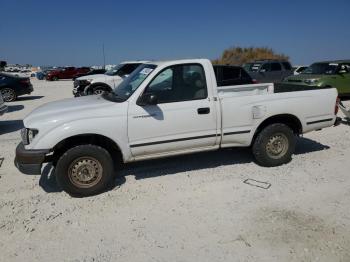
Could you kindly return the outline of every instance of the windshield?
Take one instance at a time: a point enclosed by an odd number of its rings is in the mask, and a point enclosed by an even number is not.
[[[246,63],[248,64],[244,64],[243,67],[246,71],[253,72],[258,72],[262,64],[260,63]]]
[[[335,63],[317,63],[313,64],[302,72],[302,74],[335,74],[339,65]]]
[[[124,65],[122,64],[118,64],[120,65],[115,66],[108,70],[105,74],[111,76],[116,75],[121,67]]]
[[[123,102],[127,100],[137,89],[143,82],[152,71],[157,67],[156,65],[148,64],[142,64],[133,71],[118,87],[113,90],[113,93],[110,93],[104,96],[108,99],[112,97],[109,96],[114,96],[113,100],[120,102]]]

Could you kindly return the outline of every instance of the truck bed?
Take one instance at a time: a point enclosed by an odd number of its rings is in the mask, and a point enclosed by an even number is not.
[[[222,120],[222,147],[239,146],[249,146],[255,133],[256,129],[260,124],[271,116],[282,115],[291,115],[296,117],[300,121],[302,128],[302,133],[304,133],[323,128],[333,125],[335,121],[334,108],[337,95],[337,90],[334,88],[327,88],[291,91],[286,88],[277,87],[272,84],[255,84],[250,85],[218,87],[218,96],[221,104]]]

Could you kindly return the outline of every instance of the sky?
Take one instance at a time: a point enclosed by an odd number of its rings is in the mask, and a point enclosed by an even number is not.
[[[289,55],[291,63],[303,65],[317,61],[333,59],[350,59],[350,0],[335,0],[331,1],[317,0],[215,0],[190,0],[116,1],[101,0],[97,1],[61,0],[57,1],[0,0],[0,60],[5,60],[11,64],[53,65],[62,66],[67,65],[78,66],[103,65],[102,45],[105,47],[106,64],[116,64],[125,60],[160,60],[190,58],[205,58],[214,59],[220,57],[224,49],[235,46],[248,47],[271,47],[278,53]]]

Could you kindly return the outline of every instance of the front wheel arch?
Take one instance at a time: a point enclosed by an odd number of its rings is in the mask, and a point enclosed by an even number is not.
[[[112,88],[108,85],[104,83],[95,83],[91,85],[85,90],[86,95],[87,94],[90,95],[94,93],[94,89],[95,90],[99,88],[103,89],[104,91],[111,92],[112,90]]]
[[[124,162],[124,157],[121,150],[119,146],[116,142],[109,138],[105,136],[97,134],[86,134],[82,135],[77,135],[65,138],[54,146],[53,151],[53,155],[51,159],[54,165],[63,154],[70,149],[76,146],[89,144],[99,146],[107,150],[115,161],[115,167],[117,168],[121,166]]]

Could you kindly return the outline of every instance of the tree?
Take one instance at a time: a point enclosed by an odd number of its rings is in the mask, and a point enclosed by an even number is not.
[[[290,58],[284,54],[278,54],[274,52],[271,48],[263,47],[250,47],[246,48],[238,47],[233,47],[225,50],[220,58],[212,61],[213,64],[236,65],[241,65],[245,63],[252,62],[256,60],[274,59],[283,60],[287,60]]]

